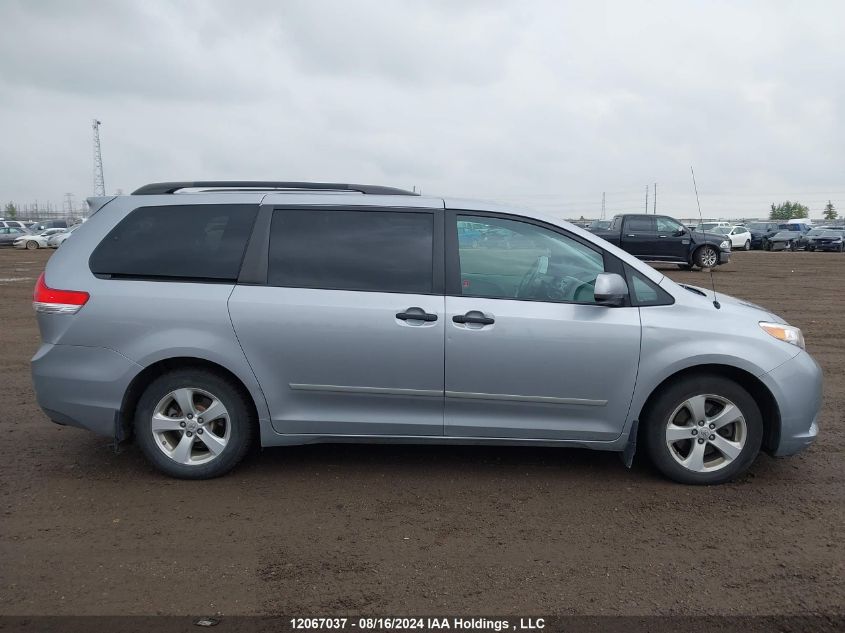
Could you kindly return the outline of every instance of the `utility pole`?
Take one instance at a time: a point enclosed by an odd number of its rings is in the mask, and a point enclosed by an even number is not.
[[[604,220],[605,218],[605,212],[606,204],[605,206],[606,196],[604,191],[602,194],[602,196],[601,219]]]
[[[105,189],[101,150],[99,131],[100,121],[94,118],[92,123],[93,137],[93,196],[105,196]]]
[[[656,211],[657,191],[657,183],[654,183],[654,187],[653,206],[653,212],[656,216]]]
[[[73,197],[73,193],[69,192],[65,194],[65,203],[67,210],[67,215],[72,216],[74,212]]]
[[[645,212],[647,215],[648,211],[649,188],[647,184],[645,187]]]

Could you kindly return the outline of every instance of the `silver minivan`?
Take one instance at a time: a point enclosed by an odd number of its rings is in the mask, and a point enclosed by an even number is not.
[[[91,199],[92,216],[50,260],[35,289],[34,303],[43,342],[31,362],[38,404],[54,422],[91,429],[118,442],[133,439],[154,466],[173,477],[208,478],[230,471],[254,443],[269,446],[330,442],[502,444],[592,448],[620,452],[629,466],[639,445],[661,472],[677,482],[716,485],[746,472],[761,449],[779,457],[795,453],[814,441],[821,402],[821,369],[805,351],[802,332],[764,308],[700,288],[681,285],[591,233],[554,218],[484,202],[424,196],[387,187],[322,183],[252,182],[174,182],[147,185],[127,196]]]

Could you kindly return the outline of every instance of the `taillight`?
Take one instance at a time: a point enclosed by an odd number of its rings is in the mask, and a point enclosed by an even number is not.
[[[33,298],[33,306],[36,312],[55,314],[75,314],[86,303],[90,296],[87,292],[52,289],[45,284],[45,275],[42,271],[35,286]]]

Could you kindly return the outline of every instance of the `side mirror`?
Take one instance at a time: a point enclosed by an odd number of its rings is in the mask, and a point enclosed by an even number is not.
[[[596,304],[612,307],[623,305],[624,302],[629,293],[627,284],[623,277],[615,273],[602,273],[597,276],[595,283],[594,296]]]
[[[673,234],[677,237],[679,237],[685,235],[687,231],[684,229],[679,229]]]

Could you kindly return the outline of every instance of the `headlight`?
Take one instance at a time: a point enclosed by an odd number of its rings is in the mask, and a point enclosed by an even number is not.
[[[723,241],[720,245],[720,248],[723,250],[729,250],[731,245],[729,241],[725,240],[727,241]]]
[[[802,331],[799,328],[787,325],[767,322],[760,322],[759,325],[766,333],[777,339],[797,346],[805,350],[805,343]]]

